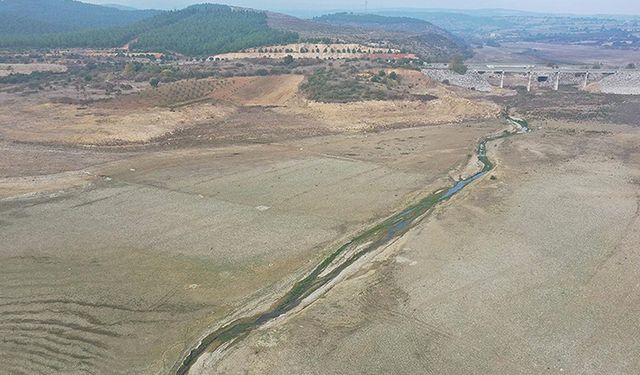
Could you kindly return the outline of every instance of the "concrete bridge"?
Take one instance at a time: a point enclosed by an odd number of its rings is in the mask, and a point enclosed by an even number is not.
[[[590,69],[582,67],[570,66],[559,66],[551,67],[547,66],[525,65],[493,64],[474,64],[469,66],[469,70],[474,71],[480,74],[491,73],[496,74],[500,74],[501,78],[500,84],[500,88],[504,88],[504,78],[506,74],[522,74],[528,76],[527,91],[531,91],[532,80],[537,76],[538,82],[543,82],[548,79],[553,79],[553,89],[558,91],[562,75],[572,74],[575,77],[579,76],[583,78],[583,87],[588,86],[589,77],[592,72],[602,76],[616,74],[619,70],[611,69]]]
[[[558,90],[563,76],[566,77],[572,76],[574,85],[576,78],[581,78],[583,88],[588,85],[590,76],[597,75],[600,79],[604,76],[615,74],[623,69],[610,69],[588,68],[583,66],[557,65],[553,67],[541,65],[490,63],[485,64],[471,64],[467,65],[468,71],[476,72],[481,75],[488,74],[499,75],[500,79],[500,88],[505,88],[505,75],[519,75],[527,77],[527,91],[531,91],[534,80],[539,83],[544,82],[553,81],[553,89]],[[449,69],[448,64],[428,64],[425,69]],[[624,69],[624,71],[631,72],[640,72],[638,69]]]

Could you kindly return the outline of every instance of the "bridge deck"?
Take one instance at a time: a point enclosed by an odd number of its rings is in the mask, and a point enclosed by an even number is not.
[[[577,74],[595,73],[596,74],[614,74],[620,72],[640,72],[640,69],[606,69],[590,68],[571,66],[560,66],[556,68],[545,66],[501,64],[498,63],[494,64],[471,64],[467,65],[468,69],[472,71],[482,72],[505,73],[520,73],[525,74],[529,73],[544,74],[568,73]],[[424,67],[426,69],[444,70],[449,68],[446,64],[431,64]]]

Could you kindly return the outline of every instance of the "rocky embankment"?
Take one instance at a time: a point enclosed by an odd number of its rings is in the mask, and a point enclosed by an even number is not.
[[[634,71],[625,72],[624,70],[615,74],[606,77],[597,83],[595,85],[594,89],[603,93],[630,95],[640,95],[640,72]]]
[[[493,88],[484,77],[476,72],[468,72],[465,74],[459,74],[450,70],[432,69],[426,69],[422,71],[427,77],[433,80],[465,88],[483,92],[489,92],[493,91]]]

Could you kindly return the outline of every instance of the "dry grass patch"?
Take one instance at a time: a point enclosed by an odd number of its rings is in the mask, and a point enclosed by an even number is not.
[[[55,64],[0,64],[0,77],[7,76],[11,74],[30,74],[34,72],[46,72],[61,73],[67,71],[67,67],[63,65]]]

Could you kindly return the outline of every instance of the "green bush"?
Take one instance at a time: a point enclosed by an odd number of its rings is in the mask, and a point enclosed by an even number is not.
[[[458,55],[457,55],[453,57],[449,63],[449,69],[459,74],[464,74],[466,73],[468,69],[466,65],[464,64],[464,60],[462,56]]]
[[[334,70],[320,69],[310,76],[302,88],[310,99],[322,102],[336,102],[340,103],[367,100],[382,100],[387,98],[387,93],[366,80],[361,80],[341,74]],[[374,75],[371,80],[380,82],[382,80],[378,75]]]

